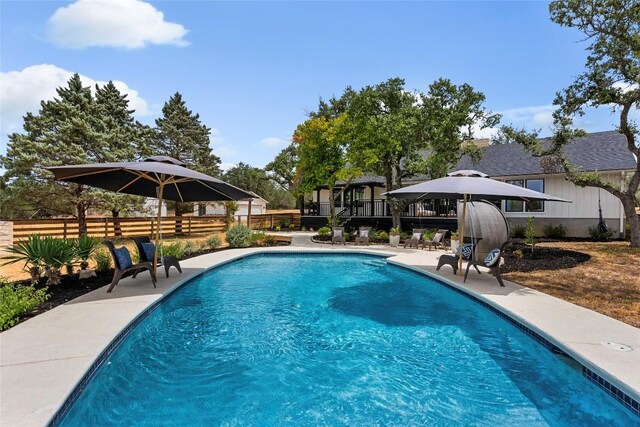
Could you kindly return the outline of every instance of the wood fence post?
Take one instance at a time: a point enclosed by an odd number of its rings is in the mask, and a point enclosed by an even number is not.
[[[67,219],[65,218],[63,222],[63,238],[66,239],[67,239],[67,234],[68,228]]]
[[[190,215],[188,222],[188,235],[191,235],[192,227],[192,218]]]
[[[105,233],[104,237],[107,238],[108,236],[108,218],[105,217],[104,220],[104,233]]]
[[[152,216],[151,221],[151,226],[150,239],[154,240],[155,239],[155,235],[154,230],[155,230],[154,225],[154,219]]]
[[[273,229],[274,227],[274,221],[273,214],[270,214],[270,229]]]

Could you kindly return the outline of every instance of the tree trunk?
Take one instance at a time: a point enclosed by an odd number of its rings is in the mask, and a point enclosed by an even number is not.
[[[392,219],[392,223],[394,228],[401,229],[401,223],[400,216],[403,204],[400,200],[392,198],[387,198],[387,202],[391,212]],[[386,190],[388,192],[400,188],[400,183],[398,182],[396,170],[392,164],[388,164],[385,168],[385,172]]]
[[[121,224],[119,218],[119,210],[113,209],[112,208],[111,212],[114,219],[113,223],[114,227],[114,234],[117,238],[122,236]]]
[[[182,217],[185,213],[190,213],[190,208],[193,209],[193,207],[191,203],[176,202],[174,212],[176,217]],[[176,235],[182,234],[183,230],[182,225],[182,221],[180,218],[176,218],[175,231]]]
[[[333,187],[329,187],[329,205],[330,209],[329,216],[329,225],[330,227],[335,226],[337,225],[336,220],[335,205],[335,201],[333,193]]]
[[[302,194],[298,196],[297,201],[301,216],[302,215],[304,215],[304,209],[305,199],[304,194]]]
[[[87,208],[83,202],[79,201],[76,206],[77,208],[77,212],[79,231],[79,237],[87,234],[87,230],[86,213]]]
[[[640,248],[640,216],[636,213],[635,208],[636,207],[634,197],[625,197],[620,199],[621,200],[625,214],[626,220],[630,227],[630,246],[634,248]]]

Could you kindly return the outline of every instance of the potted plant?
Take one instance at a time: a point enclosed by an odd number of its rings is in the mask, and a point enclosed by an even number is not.
[[[458,246],[459,244],[458,234],[457,231],[451,233],[451,239],[450,237],[451,243],[451,250],[455,255]]]
[[[389,240],[390,246],[395,247],[399,246],[400,238],[400,229],[396,227],[392,227],[390,230],[389,235]]]
[[[80,269],[79,278],[82,280],[91,277],[97,276],[94,270],[87,270],[88,265],[88,260],[92,257],[95,252],[101,245],[100,240],[84,235],[72,242],[74,245],[75,255],[78,261],[80,261]]]

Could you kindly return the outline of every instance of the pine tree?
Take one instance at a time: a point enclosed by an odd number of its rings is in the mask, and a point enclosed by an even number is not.
[[[62,165],[125,160],[133,160],[150,140],[148,129],[133,121],[125,95],[121,95],[112,83],[97,89],[98,95],[94,98],[89,87],[83,87],[79,74],[75,74],[68,82],[66,87],[57,88],[57,97],[50,101],[42,101],[38,114],[27,113],[24,118],[24,133],[14,133],[9,136],[9,142],[6,156],[0,157],[0,163],[6,170],[2,179],[12,203],[17,209],[28,210],[37,216],[47,216],[63,214],[75,216],[78,220],[81,234],[86,233],[86,213],[89,208],[100,204],[103,192],[80,185],[55,181],[45,167]]]
[[[165,104],[162,109],[163,117],[156,119],[156,132],[155,136],[157,153],[169,156],[184,162],[187,167],[215,177],[220,175],[220,158],[213,154],[210,145],[210,135],[211,129],[201,123],[199,114],[194,114],[187,107],[180,93],[176,92]],[[169,208],[173,207],[176,216],[193,211],[193,205],[189,203],[170,203]],[[176,233],[181,233],[181,223],[176,222]]]

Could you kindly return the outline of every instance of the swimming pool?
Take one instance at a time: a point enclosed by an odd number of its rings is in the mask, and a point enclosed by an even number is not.
[[[62,421],[63,425],[314,425],[390,425],[409,424],[432,425],[637,425],[637,418],[581,375],[575,362],[555,354],[485,307],[421,274],[387,264],[382,258],[348,254],[254,255],[209,271],[176,291],[137,325],[100,367]]]

